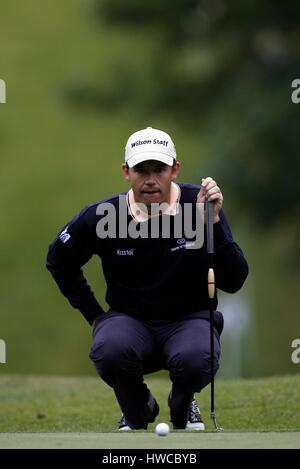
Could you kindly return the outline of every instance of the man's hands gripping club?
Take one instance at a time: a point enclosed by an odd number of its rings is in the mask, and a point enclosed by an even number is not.
[[[198,203],[204,203],[207,201],[211,202],[212,200],[214,203],[214,210],[213,223],[216,223],[220,221],[219,217],[219,213],[222,207],[223,203],[223,196],[221,191],[216,182],[210,177],[205,177],[207,178],[202,178],[201,187],[200,191],[199,191],[197,199]]]

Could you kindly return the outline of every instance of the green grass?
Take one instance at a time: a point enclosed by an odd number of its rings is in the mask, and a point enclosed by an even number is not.
[[[112,390],[97,378],[83,377],[13,376],[4,375],[0,377],[0,432],[115,432],[120,414]],[[286,431],[291,432],[300,431],[300,375],[248,380],[220,380],[216,382],[216,412],[219,422],[226,432],[255,432]],[[166,401],[170,386],[169,380],[160,375],[151,375],[145,379],[162,408],[156,422],[170,420]],[[206,432],[213,430],[209,420],[210,398],[209,386],[197,397],[206,423]],[[150,424],[149,430],[153,430],[154,424]]]
[[[154,432],[138,431],[134,432],[102,433],[91,432],[87,433],[0,433],[0,448],[13,449],[101,449],[125,449],[124,454],[129,449],[162,449],[160,448],[179,449],[221,449],[238,448],[249,449],[274,448],[279,449],[286,448],[300,448],[300,432],[252,432],[234,433],[226,432],[220,433],[186,432],[172,432],[165,438],[158,437]],[[199,456],[201,459],[202,453]]]

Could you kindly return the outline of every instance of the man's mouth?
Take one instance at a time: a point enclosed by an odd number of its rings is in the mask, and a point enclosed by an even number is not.
[[[143,190],[142,193],[147,194],[154,194],[160,192],[160,190],[158,189],[156,190]]]

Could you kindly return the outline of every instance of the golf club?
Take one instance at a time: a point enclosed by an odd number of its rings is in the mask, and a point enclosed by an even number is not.
[[[223,431],[223,429],[218,425],[215,414],[214,407],[214,308],[215,286],[215,279],[213,262],[214,246],[213,219],[214,206],[214,202],[206,202],[206,208],[205,212],[206,218],[207,249],[208,257],[208,292],[209,298],[210,320],[210,346],[211,368],[211,411],[210,416],[216,431]]]

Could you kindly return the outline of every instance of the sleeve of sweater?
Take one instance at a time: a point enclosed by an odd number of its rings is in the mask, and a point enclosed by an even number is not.
[[[102,308],[96,299],[83,273],[82,268],[89,260],[95,252],[96,236],[96,228],[93,222],[93,209],[85,208],[66,225],[50,245],[48,251],[46,263],[46,267],[50,271],[60,290],[74,308],[79,309],[88,322],[92,324],[95,318],[104,312]]]
[[[220,221],[214,224],[214,246],[215,250],[214,259],[214,267],[216,282],[216,287],[228,293],[235,293],[241,288],[248,275],[248,264],[241,249],[233,239],[232,233],[223,210],[220,211]]]

